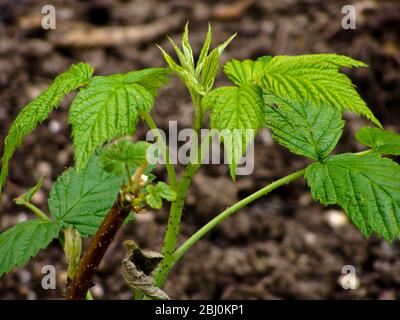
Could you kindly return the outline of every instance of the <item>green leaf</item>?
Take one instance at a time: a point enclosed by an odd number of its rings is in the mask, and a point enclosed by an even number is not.
[[[311,55],[291,56],[275,56],[265,67],[265,74],[260,81],[260,85],[271,93],[281,97],[287,97],[299,101],[313,103],[317,105],[323,104],[338,108],[342,111],[347,110],[365,116],[377,125],[381,127],[380,123],[373,114],[366,104],[358,94],[350,79],[344,74],[339,72],[340,67],[365,67],[366,65],[361,62],[348,57],[334,54],[309,54]]]
[[[234,34],[230,36],[227,40],[217,46],[214,50],[217,50],[220,56],[221,56],[223,52],[233,39],[236,37],[237,33],[234,33]]]
[[[156,187],[157,191],[161,198],[165,199],[169,201],[174,201],[176,197],[176,192],[167,184],[161,181],[156,184]]]
[[[194,62],[192,50],[188,41],[188,24],[186,24],[184,32],[182,36],[182,44],[183,52],[168,35],[167,38],[173,47],[178,57],[180,63],[182,67],[190,72],[194,72]]]
[[[205,60],[208,55],[209,50],[210,48],[212,37],[212,30],[210,22],[208,25],[208,31],[199,56],[196,66],[195,72],[197,76],[199,76],[203,66]]]
[[[160,209],[162,206],[162,199],[165,199],[169,201],[174,201],[176,197],[176,193],[170,186],[163,182],[159,182],[155,185],[149,185],[145,188],[148,193],[146,196],[146,201],[150,207],[157,209]]]
[[[183,53],[185,57],[185,59],[192,70],[194,70],[194,60],[192,48],[191,48],[188,37],[189,34],[188,21],[185,26],[183,35],[182,36],[182,43],[181,41]]]
[[[258,129],[262,128],[264,123],[262,92],[259,88],[255,86],[244,85],[240,87],[223,87],[215,89],[205,96],[202,103],[211,110],[210,123],[212,129],[217,129],[220,137],[223,141],[229,158],[231,178],[235,179],[235,175],[237,164],[241,157],[246,151],[247,146],[251,143]]]
[[[19,223],[0,234],[0,277],[5,273],[9,272],[14,267],[24,266],[31,258],[37,254],[39,250],[46,248],[53,239],[57,237],[60,229],[60,226],[56,223],[43,219],[32,219]]]
[[[146,162],[147,151],[150,145],[149,143],[144,141],[140,141],[133,143],[127,140],[121,140],[116,143],[105,149],[101,157],[102,163],[104,168],[107,172],[111,172],[117,175],[120,175],[125,172],[125,166],[132,167],[138,167]]]
[[[74,168],[67,169],[57,180],[52,187],[48,201],[51,214],[59,221],[63,228],[67,228],[71,225],[85,237],[94,234],[112,206],[117,197],[123,179],[107,172],[102,169],[100,156],[95,154],[90,160],[86,168],[79,172]]]
[[[34,130],[38,124],[44,121],[52,110],[57,107],[65,96],[74,90],[86,84],[92,75],[93,69],[89,64],[82,63],[71,66],[69,70],[57,76],[51,85],[36,98],[23,108],[12,124],[6,137],[0,177],[0,191],[6,180],[8,172],[8,164],[18,146],[22,143],[23,138]]]
[[[149,68],[130,72],[126,74],[126,83],[135,83],[140,85],[147,89],[151,93],[153,97],[157,96],[159,88],[169,82],[169,77],[171,70],[167,68]]]
[[[219,69],[219,64],[220,56],[217,50],[213,50],[210,55],[208,55],[205,59],[204,64],[201,70],[201,74],[200,83],[202,87],[202,90],[206,93],[212,88],[217,74]]]
[[[110,76],[102,76],[94,77],[86,88],[81,90],[73,102],[71,108],[69,115],[69,121],[72,125],[72,133],[74,145],[76,167],[78,171],[82,170],[87,163],[91,155],[98,147],[111,140],[126,135],[131,135],[135,132],[136,126],[140,111],[150,111],[153,105],[154,101],[152,94],[145,88],[141,85],[135,82],[139,80],[134,75],[136,74],[132,72],[127,74],[118,74]],[[142,78],[139,82],[144,83]],[[152,87],[149,91],[153,91]]]
[[[196,76],[195,76],[193,71],[189,69],[189,71],[187,66],[185,67],[178,65],[168,53],[161,47],[157,45],[157,46],[160,50],[162,53],[164,58],[172,71],[181,79],[183,83],[190,88],[192,88],[196,91],[198,92],[202,92],[202,89]],[[179,50],[178,46],[174,49]]]
[[[146,195],[146,201],[148,205],[152,208],[157,209],[161,209],[162,207],[162,198],[157,194],[153,192]]]
[[[200,72],[200,83],[202,87],[203,94],[208,93],[212,88],[216,77],[219,70],[219,64],[222,53],[229,44],[235,37],[236,33],[233,35],[224,42],[211,51],[210,55],[207,55],[198,67],[198,72]]]
[[[356,134],[356,138],[360,143],[370,147],[374,150],[382,154],[400,155],[400,135],[389,131],[383,130],[379,128],[374,128],[363,126]]]
[[[21,204],[21,199],[22,201],[23,202],[30,202],[32,198],[39,190],[42,187],[44,179],[44,176],[43,176],[37,181],[36,185],[31,188],[26,192],[15,199],[15,201],[17,204]]]
[[[182,50],[178,47],[172,39],[168,37],[179,59],[180,65],[177,64],[172,57],[159,46],[158,46],[172,71],[176,73],[185,84],[189,88],[193,90],[201,95],[205,95],[212,87],[219,68],[219,61],[222,53],[226,47],[237,34],[233,35],[227,40],[208,53],[211,42],[211,26],[209,25],[208,33],[200,53],[200,55],[195,68],[194,63],[193,52],[188,39],[188,24],[186,24],[182,39]]]
[[[267,126],[272,129],[274,139],[292,152],[301,155],[317,160],[320,160],[329,155],[336,145],[342,133],[344,124],[340,110],[327,106],[302,103],[268,94],[264,94],[265,107],[264,112]]]
[[[226,63],[223,68],[224,72],[230,81],[237,85],[257,83],[264,74],[265,67],[269,62],[273,58],[270,56],[263,56],[254,61],[249,59],[241,61],[234,59],[231,60]]]
[[[390,159],[381,157],[376,153],[361,155],[347,153],[330,157],[322,163],[315,163],[307,168],[305,177],[310,187],[313,198],[320,201],[323,205],[336,204],[341,206],[355,225],[367,236],[374,232],[388,240],[400,236],[400,166]]]

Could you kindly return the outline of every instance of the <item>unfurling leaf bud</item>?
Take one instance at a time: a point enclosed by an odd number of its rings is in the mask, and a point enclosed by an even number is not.
[[[72,279],[79,263],[81,253],[82,243],[81,237],[78,231],[74,229],[70,226],[69,228],[65,230],[64,234],[65,238],[64,246],[64,250],[68,267],[68,279]]]

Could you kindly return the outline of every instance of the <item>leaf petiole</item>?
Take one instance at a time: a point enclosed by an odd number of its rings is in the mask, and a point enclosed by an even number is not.
[[[169,180],[171,187],[175,190],[177,186],[177,180],[175,170],[173,166],[170,161],[170,154],[169,149],[162,137],[156,124],[151,116],[148,112],[144,111],[143,110],[140,114],[142,118],[153,132],[153,133],[156,137],[159,144],[162,140],[164,143],[165,148],[161,148],[163,154],[162,154],[164,158],[166,163],[165,164],[168,175]]]
[[[192,247],[206,234],[231,215],[247,205],[272,191],[301,177],[304,175],[306,169],[301,169],[266,186],[245,198],[238,202],[219,214],[200,229],[195,233],[188,239],[177,249],[169,260],[169,263],[161,273],[158,280],[159,283],[163,283],[169,271],[178,260]]]
[[[18,205],[20,205],[24,206],[29,209],[34,213],[40,218],[44,219],[48,221],[52,221],[44,212],[34,205],[29,202],[28,202],[21,198],[16,198],[15,201]]]

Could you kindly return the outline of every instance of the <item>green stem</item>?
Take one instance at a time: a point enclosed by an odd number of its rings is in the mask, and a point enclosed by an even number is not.
[[[126,163],[124,166],[127,176],[128,180],[128,185],[132,185],[132,174],[130,170],[128,165]]]
[[[182,214],[185,198],[191,183],[193,176],[200,166],[202,164],[198,163],[194,164],[190,163],[186,168],[182,177],[179,181],[177,187],[177,196],[175,201],[171,203],[170,213],[163,245],[162,252],[164,258],[154,273],[155,282],[157,286],[161,287],[170,268],[170,264],[173,263],[173,256],[176,246]]]
[[[164,140],[165,150],[166,151],[162,154],[165,159],[166,164],[165,164],[167,171],[169,180],[171,187],[175,190],[177,186],[177,182],[175,170],[173,166],[170,162],[170,154],[168,146],[167,146],[165,141]],[[143,111],[142,113],[141,111],[141,116],[147,124],[151,130],[152,130],[158,141],[159,142],[163,141],[163,138],[159,131],[159,130],[156,124],[151,116],[148,112]],[[164,148],[161,148],[163,152]]]
[[[207,233],[214,228],[223,221],[236,212],[250,203],[263,196],[267,194],[273,190],[294,180],[304,175],[306,169],[302,169],[276,181],[259,190],[238,202],[227,209],[218,215],[210,221],[195,233],[180,246],[175,252],[170,262],[168,271],[179,259]]]
[[[198,93],[192,92],[190,89],[190,94],[193,102],[194,108],[194,127],[193,127],[196,132],[199,133],[204,121],[204,111],[203,111],[201,102],[202,98]]]
[[[52,220],[42,211],[39,208],[32,204],[26,201],[24,201],[18,200],[20,201],[16,204],[22,205],[26,207],[32,211],[34,213],[40,218],[50,221]]]
[[[354,153],[355,155],[362,156],[373,152],[375,150],[371,149],[368,149],[363,151],[355,153]]]

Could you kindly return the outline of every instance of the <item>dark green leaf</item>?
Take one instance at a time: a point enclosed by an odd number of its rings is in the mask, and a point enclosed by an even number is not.
[[[388,158],[383,158],[375,153],[360,155],[346,153],[330,157],[322,163],[315,163],[307,168],[305,177],[310,187],[313,198],[320,201],[323,205],[336,204],[341,206],[355,225],[367,236],[374,232],[388,240],[400,236],[400,166]]]
[[[59,224],[43,219],[33,219],[22,222],[7,230],[0,234],[0,277],[5,273],[9,272],[13,267],[25,265],[29,260],[29,259],[37,254],[39,250],[46,248],[53,239],[56,238],[59,232],[60,228]]]
[[[364,126],[357,132],[356,137],[360,143],[370,147],[374,150],[382,154],[400,155],[400,135],[389,131],[383,130],[379,128],[372,128]]]
[[[269,92],[280,97],[286,97],[298,101],[312,103],[318,105],[328,105],[342,111],[347,110],[365,116],[379,126],[382,126],[359,95],[351,81],[345,74],[339,72],[340,67],[364,67],[367,65],[362,62],[345,56],[333,54],[307,54],[309,55],[291,56],[276,56],[265,66],[264,75],[258,83]]]
[[[329,155],[336,145],[342,133],[344,124],[340,110],[331,107],[297,102],[287,99],[282,99],[274,95],[264,94],[266,125],[272,129],[274,139],[294,153],[308,157],[319,161]]]
[[[89,236],[95,233],[106,215],[116,199],[122,182],[122,178],[107,172],[102,169],[100,157],[94,154],[91,158],[87,167],[78,173],[75,168],[70,168],[61,175],[54,184],[50,192],[49,207],[52,214],[61,224],[65,228],[71,225],[80,232],[82,236]]]

